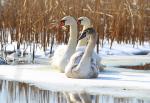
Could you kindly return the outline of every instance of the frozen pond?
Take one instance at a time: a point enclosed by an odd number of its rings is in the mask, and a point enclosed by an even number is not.
[[[150,103],[150,74],[149,76],[150,71],[144,71],[130,70],[122,68],[110,67],[112,66],[138,64],[150,63],[150,58],[146,56],[131,56],[130,58],[126,57],[128,56],[120,58],[119,56],[113,56],[107,58],[107,57],[102,60],[103,64],[110,66],[105,69],[105,71],[100,73],[99,72],[99,77],[95,79],[71,79],[66,77],[63,73],[59,73],[51,70],[49,65],[0,65],[0,103],[66,103],[66,98],[63,93],[65,92],[68,93],[80,93],[84,92],[90,95],[91,97],[92,103]]]

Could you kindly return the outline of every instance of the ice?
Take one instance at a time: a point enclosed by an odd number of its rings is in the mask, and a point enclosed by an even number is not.
[[[53,91],[69,91],[73,92],[86,91],[87,93],[94,94],[100,94],[122,96],[126,96],[137,97],[146,98],[144,97],[150,98],[150,86],[149,88],[150,82],[150,77],[149,73],[150,71],[140,71],[130,70],[119,68],[108,67],[105,71],[100,73],[98,78],[94,79],[74,79],[68,78],[62,73],[58,73],[54,71],[51,70],[49,65],[21,65],[17,66],[0,66],[0,78],[6,80],[16,81],[28,83],[32,84],[40,88]]]

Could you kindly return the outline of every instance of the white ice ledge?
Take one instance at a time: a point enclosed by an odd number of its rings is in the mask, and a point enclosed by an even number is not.
[[[50,66],[46,65],[21,65],[17,66],[0,66],[0,79],[5,80],[16,81],[28,83],[32,83],[30,84],[46,90],[57,91],[61,91],[80,92],[87,92],[91,94],[100,94],[117,96],[130,97],[150,98],[150,78],[149,71],[137,71],[124,69],[114,68],[110,67],[105,69],[107,70],[101,73],[100,73],[98,78],[94,79],[73,79],[67,78],[63,73],[59,73],[49,70]]]

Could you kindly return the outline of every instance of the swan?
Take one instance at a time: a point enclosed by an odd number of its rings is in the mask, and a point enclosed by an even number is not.
[[[78,24],[83,26],[82,32],[80,33],[83,33],[85,29],[92,27],[91,22],[92,21],[88,18],[84,16],[80,17],[78,19]],[[87,44],[87,38],[84,38],[78,42],[76,49],[76,51],[83,51],[83,53],[85,49]],[[101,58],[94,50],[94,55],[93,53],[94,57],[95,59],[96,57],[96,62],[98,66],[99,71],[103,71],[104,69],[104,65],[101,64]]]
[[[79,40],[84,38],[87,37],[89,38],[88,44],[85,50],[85,52],[79,51],[75,52],[71,57],[69,62],[65,69],[65,75],[70,78],[86,79],[89,78],[96,78],[98,75],[98,65],[96,63],[96,59],[94,55],[93,54],[96,43],[96,36],[97,38],[96,31],[94,30],[95,29],[91,27],[86,29],[85,29],[83,33],[81,35],[79,39]]]
[[[77,40],[77,22],[74,17],[69,16],[65,16],[65,17],[61,19],[61,26],[68,26],[66,25],[70,26],[70,30],[68,31],[70,31],[70,35],[68,43],[68,45],[62,45],[57,48],[55,52],[53,57],[52,58],[51,62],[52,68],[56,69],[60,72],[64,72],[64,70],[70,58],[75,51],[76,50]]]
[[[82,16],[84,17],[79,17],[77,22],[78,24],[83,26],[83,28],[81,32],[82,34],[84,30],[90,27],[91,27],[91,22],[89,18]],[[87,43],[88,39],[86,38],[81,39],[83,40],[78,41],[77,48],[76,46],[76,51],[81,51],[79,50],[84,51],[85,50]]]

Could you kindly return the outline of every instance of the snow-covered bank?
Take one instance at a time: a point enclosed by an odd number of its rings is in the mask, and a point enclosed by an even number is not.
[[[105,40],[103,47],[100,47],[99,56],[101,56],[102,57],[102,62],[106,60],[103,60],[104,59],[108,59],[110,60],[109,64],[110,62],[109,66],[116,66],[112,63],[117,62],[121,64],[119,65],[124,65],[122,64],[128,65],[132,64],[130,65],[142,64],[150,60],[144,58],[150,58],[150,44],[147,42],[146,41],[143,45],[139,45],[137,42],[133,48],[133,45],[131,44],[127,44],[121,43],[123,44],[119,44],[116,42],[114,42],[111,49],[110,48],[110,43],[109,43]],[[34,63],[37,64],[49,64],[50,58],[51,55],[52,57],[52,54],[50,54],[50,47],[47,48],[46,51],[43,51],[43,49],[41,45],[40,44],[36,44],[35,56]],[[25,56],[27,57],[19,58],[20,59],[31,63],[32,59],[32,52],[33,46],[32,44],[27,46],[27,44],[22,44],[20,48],[22,52],[23,51],[24,51],[30,55]],[[11,43],[13,44],[7,44],[6,47],[6,51],[8,52],[16,50],[17,46],[16,42]],[[14,59],[14,55],[9,55],[5,58],[9,61],[10,60],[18,59],[16,56]],[[60,45],[54,45],[53,49],[55,52],[55,49]],[[121,58],[124,58],[125,61],[119,62],[120,57]],[[115,60],[111,59],[112,57],[115,58],[115,55],[118,60]],[[131,62],[127,63],[126,63],[126,59],[127,59]],[[14,63],[9,63],[12,64],[16,64]],[[106,64],[105,62],[103,63]],[[1,44],[0,46],[1,48]],[[142,59],[143,58],[145,59]],[[142,61],[143,60],[145,61]]]
[[[113,43],[112,48],[111,45],[107,40],[104,40],[104,44],[102,48],[100,45],[100,49],[99,53],[101,56],[112,55],[140,55],[140,53],[144,55],[148,54],[149,52],[150,54],[150,43],[148,42],[144,42],[143,45],[141,45],[138,43],[137,42],[134,46],[131,44],[127,44],[123,43],[119,44],[115,41]],[[36,48],[35,55],[39,57],[40,56],[44,56],[45,54],[46,58],[48,54],[49,56],[50,48],[51,47],[47,47],[47,50],[44,52],[42,47],[41,44],[36,44]],[[33,44],[22,44],[20,48],[22,50],[24,50],[29,53],[30,52],[32,52],[33,46]],[[13,44],[9,44],[3,45],[6,47],[6,51],[12,51],[16,50],[17,46],[17,43],[15,42],[11,43]],[[54,52],[55,50],[55,48],[58,48],[56,47],[60,45],[55,44],[53,47]],[[1,49],[1,44],[0,47]]]
[[[119,44],[115,41],[114,41],[112,46],[110,49],[110,43],[108,43],[105,39],[105,42],[103,46],[103,47],[100,48],[100,53],[98,53],[102,56],[111,55],[121,55],[119,56],[126,55],[143,55],[141,54],[146,55],[149,53],[150,53],[150,43],[146,42],[143,43],[143,45],[139,45],[137,42],[134,46],[131,44],[127,44],[123,43]]]
[[[101,95],[102,94],[106,95],[110,95],[122,97],[127,97],[146,98],[150,98],[150,86],[149,88],[150,82],[150,78],[149,71],[136,71],[124,69],[114,68],[107,68],[106,71],[99,74],[99,78],[93,79],[71,79],[66,77],[63,73],[59,73],[49,70],[49,66],[35,66],[27,65],[23,66],[19,65],[21,66],[0,66],[0,78],[4,80],[17,81],[22,82],[29,83],[43,89],[54,91],[61,91],[78,92],[82,92],[84,91],[91,94],[97,94]],[[34,69],[29,69],[32,68]]]

